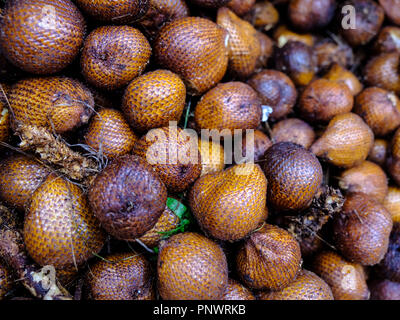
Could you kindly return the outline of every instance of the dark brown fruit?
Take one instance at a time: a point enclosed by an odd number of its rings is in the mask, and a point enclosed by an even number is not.
[[[26,209],[32,196],[35,191],[43,182],[50,173],[51,170],[33,159],[23,155],[17,155],[8,157],[0,162],[0,198],[8,204],[17,208],[22,211]]]
[[[241,16],[242,16],[249,12],[252,8],[256,2],[256,0],[232,0],[228,2],[227,7],[235,13],[236,15]]]
[[[212,9],[219,8],[225,5],[232,0],[190,0],[188,1],[200,7]]]
[[[356,76],[350,71],[345,69],[335,62],[330,69],[324,76],[325,79],[345,84],[350,90],[353,95],[354,96],[358,95],[362,90],[363,86]]]
[[[378,34],[379,31],[384,20],[384,11],[380,5],[371,0],[347,0],[340,6],[342,7],[348,5],[353,6],[356,17],[354,22],[356,27],[351,28],[340,28],[340,33],[349,44],[353,46],[365,45]],[[340,21],[347,21],[346,10],[340,13]]]
[[[305,89],[301,95],[299,101],[299,111],[301,116],[310,122],[320,122],[325,123],[331,120],[334,116],[350,112],[352,110],[354,101],[353,96],[348,87],[344,84],[324,79],[319,79],[310,83]]]
[[[85,13],[94,18],[101,21],[120,24],[122,23],[126,24],[131,23],[137,20],[143,16],[147,11],[149,7],[150,0],[76,0],[75,2],[80,6]]]
[[[358,264],[349,262],[344,259],[338,254],[334,252],[326,251],[317,255],[314,260],[312,266],[312,270],[324,280],[325,280],[332,290],[335,300],[368,300],[370,294],[368,288],[364,274],[359,271],[362,266]]]
[[[182,115],[185,104],[186,96],[186,88],[179,76],[167,70],[157,70],[145,74],[132,81],[126,89],[123,99],[122,105],[122,109],[132,127],[136,130],[143,132],[153,128],[168,126],[170,121],[179,121]]]
[[[277,47],[282,48],[287,42],[292,41],[297,41],[302,42],[306,45],[313,47],[314,45],[315,40],[313,35],[312,34],[308,34],[296,33],[290,30],[284,25],[280,25],[275,31],[273,36],[275,41],[276,41]]]
[[[190,232],[173,235],[161,248],[158,258],[157,267],[159,293],[164,300],[213,300],[222,298],[228,284],[228,270],[226,258],[222,249],[214,242],[199,234]]]
[[[379,3],[383,8],[386,14],[390,20],[394,23],[398,25],[400,25],[400,1],[398,0],[378,0]]]
[[[289,17],[292,24],[295,28],[304,31],[309,31],[313,29],[322,28],[329,24],[333,17],[335,12],[336,4],[335,0],[291,0],[289,4],[288,11]]]
[[[256,2],[249,12],[243,18],[248,21],[256,28],[261,28],[266,31],[271,29],[278,23],[279,19],[279,13],[272,3],[268,1],[262,1],[260,2]]]
[[[391,26],[387,26],[387,27],[382,28],[377,39],[376,40],[374,45],[374,49],[379,53],[385,53],[396,52],[400,53],[400,28]]]
[[[259,125],[261,121],[261,102],[256,91],[246,84],[241,82],[230,82],[219,84],[204,95],[198,103],[195,109],[194,115],[197,129],[216,129],[220,131],[222,135],[226,135],[233,134],[235,129],[256,129]]]
[[[15,122],[20,122],[24,124],[47,128],[58,133],[63,133],[74,129],[82,125],[87,123],[94,110],[94,102],[93,97],[90,91],[78,81],[64,77],[49,77],[45,78],[33,78],[22,80],[13,85],[8,96],[11,107],[15,116]]]
[[[200,176],[202,168],[201,165],[201,156],[198,150],[198,146],[197,139],[195,139],[179,127],[165,127],[157,129],[153,129],[145,136],[138,140],[133,149],[133,153],[142,157],[149,162],[165,184],[169,191],[174,192],[180,192],[185,190]]]
[[[383,167],[385,165],[386,161],[387,153],[389,145],[387,141],[382,139],[375,139],[373,146],[370,151],[369,155],[368,156],[368,160],[378,164],[379,165]]]
[[[89,299],[98,300],[154,300],[155,294],[153,284],[153,274],[149,263],[142,255],[132,252],[133,253],[114,254],[105,258],[93,264],[87,272],[85,281],[85,285],[88,291],[88,295]]]
[[[352,262],[356,262],[365,265],[373,265],[379,263],[383,258],[388,248],[390,232],[392,228],[392,218],[390,214],[381,203],[362,193],[355,193],[347,196],[344,204],[342,213],[334,217],[334,240],[337,247],[341,252],[344,258]]]
[[[286,142],[291,142],[302,146],[307,149],[309,149],[314,141],[316,136],[313,128],[307,123],[299,119],[295,118],[288,119],[282,120],[275,124],[272,129],[271,136],[273,143]]]
[[[381,277],[387,279],[391,281],[400,282],[400,223],[393,223],[393,229],[390,234],[389,243],[388,249],[383,259],[377,267],[379,273]]]
[[[398,282],[394,282],[384,279],[386,280],[376,280],[369,284],[370,292],[371,290],[371,295],[370,299],[373,300],[400,300],[400,283]]]
[[[167,191],[162,181],[147,162],[142,158],[131,155],[126,155],[116,159],[107,166],[96,178],[90,187],[89,192],[89,199],[92,209],[106,231],[118,239],[132,241],[141,236],[155,225],[165,208],[165,204],[167,199]]]
[[[222,172],[206,175],[198,179],[190,191],[189,196],[189,203],[193,213],[203,230],[211,236],[220,240],[235,241],[239,240],[245,237],[256,228],[262,222],[265,213],[266,201],[267,182],[261,168],[255,164],[250,163],[233,166]]]
[[[228,33],[213,22],[203,18],[195,17],[188,17],[173,21],[162,28],[156,40],[153,48],[157,60],[160,65],[178,74],[182,78],[186,85],[189,93],[195,95],[200,95],[215,86],[223,77],[227,69],[228,61]]]
[[[376,136],[384,136],[392,132],[400,126],[400,99],[393,93],[377,87],[371,87],[362,91],[356,98],[354,112],[361,116],[373,131]]]
[[[301,266],[301,256],[300,247],[297,241],[286,231],[276,226],[266,224],[259,230],[250,235],[239,251],[236,258],[236,264],[238,273],[242,280],[248,287],[256,289],[265,289],[278,290],[283,288],[290,284],[295,278],[299,271]]]
[[[328,284],[314,273],[306,270],[302,270],[295,280],[288,286],[280,291],[270,292],[265,292],[260,294],[259,297],[260,300],[334,300],[333,295],[331,289]]]
[[[7,295],[12,288],[13,284],[11,277],[11,273],[10,272],[4,265],[0,265],[0,300],[3,300],[5,296],[6,295]]]
[[[55,73],[63,69],[72,62],[77,55],[83,43],[85,30],[85,22],[82,15],[74,4],[68,0],[17,0],[13,1],[8,1],[2,15],[2,19],[0,22],[0,46],[3,53],[13,64],[22,69],[29,72],[39,74],[50,74]]]
[[[256,67],[256,72],[261,69],[267,67],[269,59],[272,56],[274,48],[274,42],[265,33],[258,31],[256,33],[256,37],[257,37],[260,43],[261,54],[260,55],[257,62]]]
[[[143,72],[150,59],[152,49],[146,37],[138,30],[129,26],[103,26],[92,31],[86,39],[81,57],[81,65],[82,73],[86,80],[93,85],[101,89],[112,90],[124,87],[132,80]]]
[[[309,206],[321,184],[323,174],[321,165],[315,156],[304,148],[298,145],[288,142],[283,142],[275,144],[269,148],[265,154],[263,168],[267,178],[268,184],[268,202],[274,206],[278,210],[300,210]]]
[[[224,294],[222,298],[222,300],[253,300],[257,299],[255,297],[248,288],[244,287],[241,283],[235,280],[231,279],[228,280],[228,285]]]
[[[275,70],[264,70],[249,79],[247,83],[257,91],[264,105],[270,106],[273,110],[270,116],[270,120],[277,120],[282,118],[291,113],[297,98],[297,91],[291,79],[283,73]]]
[[[83,191],[76,185],[54,174],[50,174],[39,188],[33,193],[30,204],[25,217],[23,233],[26,249],[30,256],[41,266],[52,265],[57,269],[65,269],[71,267],[79,267],[95,254],[99,252],[105,241],[105,235],[100,227],[100,223],[95,217],[90,209],[89,204]]]
[[[0,142],[4,142],[8,140],[10,131],[10,113],[8,109],[6,101],[7,101],[4,96],[1,89],[3,86],[0,82],[0,135]]]
[[[235,159],[234,157],[236,163],[241,163],[242,160],[246,159],[246,162],[263,162],[265,152],[273,145],[271,141],[266,134],[259,130],[254,131],[246,134],[242,139],[242,159]],[[235,151],[236,153],[236,148]]]
[[[324,38],[314,46],[316,52],[317,62],[317,67],[319,71],[324,71],[331,67],[332,65],[337,64],[342,67],[351,67],[354,63],[354,57],[353,52],[351,47],[344,42],[340,43],[335,42],[329,38]]]
[[[393,186],[389,186],[387,195],[386,196],[383,202],[383,204],[387,210],[391,213],[392,217],[394,223],[400,223],[400,188]]]
[[[132,149],[137,139],[136,135],[134,133],[120,111],[112,109],[103,109],[96,113],[96,114],[92,119],[89,126],[88,131],[85,136],[85,142],[99,154],[103,154],[110,159],[129,153]]]

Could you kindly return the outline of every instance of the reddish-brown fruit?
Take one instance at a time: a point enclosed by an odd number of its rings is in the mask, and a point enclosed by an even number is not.
[[[193,95],[200,95],[215,86],[222,79],[226,72],[228,64],[228,33],[213,22],[203,18],[195,17],[188,17],[175,20],[163,27],[155,41],[153,49],[157,60],[160,65],[171,70],[181,76],[187,87],[188,92]]]
[[[329,24],[333,17],[336,8],[336,4],[335,0],[291,0],[289,4],[288,11],[289,17],[291,22],[295,28],[304,31],[309,31],[313,29],[322,28]]]
[[[385,173],[380,166],[372,162],[368,161],[363,161],[362,163],[344,171],[342,173],[339,179],[339,184],[340,188],[344,190],[348,193],[363,193],[374,198],[382,203],[388,192],[388,181],[387,177]]]
[[[348,168],[357,165],[366,159],[373,144],[374,140],[374,136],[372,131],[366,123],[357,115],[353,113],[346,113],[348,114],[337,115],[330,121],[328,126],[320,138],[312,145],[310,150],[319,157],[336,166]]]
[[[380,202],[362,193],[355,193],[347,196],[341,214],[334,216],[334,239],[336,246],[341,252],[344,258],[352,262],[356,262],[365,265],[373,265],[379,263],[383,258],[388,248],[390,232],[392,228],[392,218],[390,214]]]
[[[81,189],[76,185],[52,173],[46,179],[40,187],[33,193],[29,207],[25,216],[23,235],[26,248],[30,256],[40,265],[53,265],[56,269],[61,269],[75,266],[79,267],[95,254],[99,252],[105,241],[105,235],[100,226],[100,224],[91,211],[85,195]]]
[[[320,122],[325,123],[331,120],[334,116],[350,112],[352,110],[354,101],[353,96],[349,88],[345,84],[323,79],[319,79],[310,83],[305,89],[301,95],[299,101],[299,111],[301,116],[310,122]]]
[[[386,196],[383,202],[383,204],[387,210],[391,213],[392,217],[394,223],[400,223],[400,188],[393,186],[389,186],[387,195]]]
[[[259,230],[251,234],[239,250],[236,259],[236,265],[238,273],[242,280],[248,287],[256,289],[265,289],[278,290],[283,288],[293,281],[300,269],[302,261],[300,247],[297,241],[285,230],[273,225],[266,224]]]
[[[290,78],[283,73],[275,70],[264,70],[249,79],[247,83],[257,91],[261,99],[263,104],[271,107],[273,111],[270,115],[270,119],[277,120],[282,118],[292,112],[295,103],[297,99],[297,92],[295,86]]]
[[[219,172],[223,170],[225,166],[225,154],[223,146],[219,142],[215,142],[211,140],[202,139],[200,138],[198,142],[199,152],[200,150],[202,168],[201,172],[201,176],[211,173],[215,173]]]
[[[153,274],[149,262],[143,256],[134,252],[132,253],[114,254],[106,257],[90,266],[90,268],[87,272],[85,282],[89,299],[98,300],[154,300],[155,294],[153,284]]]
[[[165,244],[161,246],[157,264],[158,284],[159,293],[164,300],[213,300],[222,298],[228,284],[228,270],[226,257],[222,249],[215,243],[209,239],[199,234],[190,232],[173,235]]]
[[[265,154],[263,168],[267,178],[268,184],[268,203],[272,204],[277,210],[300,210],[309,206],[322,183],[323,173],[321,165],[316,157],[310,152],[301,146],[288,142],[283,142],[275,144],[269,148]]]
[[[219,8],[225,5],[232,0],[190,0],[188,1],[200,7],[211,9]]]
[[[2,13],[2,19],[0,23],[0,47],[5,57],[18,67],[30,73],[43,74],[50,74],[55,73],[63,69],[72,62],[77,55],[83,43],[85,30],[85,22],[82,15],[74,4],[68,0],[17,0],[15,1],[8,1]]]
[[[261,102],[256,91],[246,84],[241,82],[227,82],[219,85],[212,89],[203,96],[196,106],[194,115],[197,129],[216,129],[220,131],[222,135],[226,135],[233,134],[235,129],[256,129],[259,125],[261,121]]]
[[[249,12],[255,4],[256,2],[256,0],[232,0],[228,2],[227,7],[235,13],[235,14],[239,16],[243,16]]]
[[[364,78],[367,84],[371,86],[377,86],[389,91],[393,91],[400,95],[400,76],[399,72],[400,66],[400,53],[396,52],[390,53],[383,53],[378,56],[373,58],[369,61],[365,67],[364,72]]]
[[[302,146],[307,149],[309,149],[314,141],[316,137],[314,130],[309,124],[299,119],[295,118],[291,118],[289,119],[281,120],[272,127],[271,136],[273,143],[286,142],[291,142]]]
[[[245,158],[247,162],[263,162],[265,152],[273,145],[271,141],[266,134],[259,130],[254,130],[256,131],[250,132],[243,136],[242,141],[242,150],[241,159],[236,159],[234,153],[234,159],[236,163],[241,163]],[[237,153],[236,149],[235,150]]]
[[[13,85],[11,90],[8,96],[11,107],[15,116],[14,122],[20,122],[24,124],[47,128],[58,133],[63,133],[74,129],[82,125],[87,123],[94,110],[94,102],[93,97],[90,91],[78,81],[64,77],[47,77],[45,78],[33,78],[22,80]]]
[[[400,25],[400,1],[398,0],[378,0],[380,5],[382,6],[388,18],[394,23],[398,25]]]
[[[384,166],[386,162],[387,152],[389,146],[387,141],[382,139],[375,139],[373,146],[370,151],[369,155],[368,156],[368,160],[378,164],[379,165],[383,167]]]
[[[92,119],[85,137],[85,142],[99,154],[103,154],[110,159],[129,153],[132,149],[137,139],[136,135],[134,133],[120,111],[109,109],[101,109]]]
[[[335,252],[326,251],[317,255],[314,260],[312,266],[312,270],[325,281],[331,288],[335,300],[368,300],[370,294],[368,288],[364,274],[359,272],[361,265],[347,261]]]
[[[393,223],[393,229],[391,232],[389,240],[389,245],[386,253],[383,259],[377,267],[379,273],[382,278],[387,279],[391,281],[400,282],[400,223]]]
[[[0,82],[0,134],[0,142],[4,142],[8,140],[9,135],[10,131],[10,113],[7,107],[7,101],[4,97],[3,99],[3,94],[1,89],[3,86]]]
[[[9,271],[5,266],[1,265],[0,266],[0,300],[4,299],[5,295],[9,293],[9,292],[12,288],[13,284],[11,277],[11,275]]]
[[[145,74],[132,81],[126,89],[123,99],[122,105],[122,109],[132,127],[136,130],[143,132],[155,128],[168,126],[170,121],[179,121],[182,115],[185,104],[186,96],[186,88],[179,76],[167,70],[157,70]]]
[[[205,233],[220,240],[235,241],[242,239],[250,234],[261,223],[265,213],[266,201],[267,182],[261,168],[255,164],[249,163],[247,164],[235,165],[222,172],[206,175],[198,179],[190,191],[189,196],[189,202],[191,209],[199,224]]]
[[[248,77],[254,72],[261,54],[261,44],[257,37],[257,30],[248,22],[241,19],[226,7],[218,9],[217,24],[226,30],[229,35],[228,43],[229,51],[229,63],[228,68],[233,75],[243,79]]]
[[[336,63],[334,63],[330,69],[324,76],[325,79],[345,84],[350,90],[353,95],[354,96],[358,95],[362,90],[363,89],[363,85],[362,84],[354,74],[350,71],[343,68],[343,67]]]
[[[306,45],[312,47],[314,46],[314,36],[311,34],[304,34],[296,33],[290,30],[286,27],[286,26],[282,25],[275,29],[275,31],[273,37],[276,42],[278,47],[281,48],[288,42],[291,41],[295,41],[302,42]]]
[[[400,53],[400,27],[388,26],[383,28],[382,28],[377,39],[376,40],[374,44],[374,48],[379,54],[381,53],[385,53],[396,52]]]
[[[174,192],[180,192],[185,190],[200,176],[202,168],[201,163],[201,156],[198,147],[197,139],[190,135],[179,127],[162,127],[164,128],[153,129],[146,135],[139,139],[136,143],[133,149],[133,153],[145,159],[149,162],[165,184],[169,191]]]
[[[274,48],[274,42],[265,33],[258,31],[256,33],[256,37],[257,37],[260,43],[261,54],[260,55],[257,62],[256,67],[256,72],[260,69],[264,68],[267,66],[269,58],[272,56]]]
[[[400,283],[398,282],[394,282],[384,279],[386,280],[376,280],[369,284],[370,292],[371,290],[371,295],[370,300],[400,300]]]
[[[248,21],[256,28],[261,28],[266,31],[271,29],[278,23],[279,19],[279,13],[271,2],[267,1],[263,1],[261,2],[257,2],[243,18]]]
[[[396,130],[396,131],[392,138],[388,154],[387,155],[386,164],[387,170],[388,172],[396,183],[396,184],[400,185],[400,128]]]
[[[355,47],[366,44],[377,35],[384,20],[384,11],[381,6],[374,1],[370,0],[348,0],[343,3],[342,8],[349,5],[353,7],[355,15],[354,27],[346,28],[340,28],[340,33],[349,44]],[[347,11],[345,10],[339,14],[340,18],[340,21],[344,21],[348,20]]]
[[[222,298],[222,300],[253,300],[257,299],[255,297],[250,290],[237,281],[232,279],[228,279],[228,285],[224,294]]]
[[[283,72],[289,75],[296,85],[303,86],[309,84],[312,80],[315,74],[316,70],[316,58],[315,53],[311,47],[307,45],[302,42],[294,41],[289,41],[283,47],[276,49],[275,60],[275,65],[278,70]]]
[[[152,0],[77,0],[75,1],[78,5],[85,13],[99,21],[122,24],[126,24],[131,23],[139,19],[146,13],[149,8],[149,4]]]
[[[332,66],[333,64],[337,64],[343,67],[352,66],[354,63],[354,57],[353,52],[350,46],[345,43],[337,43],[332,40],[328,38],[324,38],[319,42],[315,45],[314,50],[316,51],[317,67],[319,71],[326,70]]]
[[[155,225],[165,208],[165,204],[167,199],[167,191],[164,184],[148,163],[142,158],[132,155],[126,155],[116,159],[112,162],[99,174],[91,185],[89,191],[89,200],[94,213],[99,220],[106,231],[118,239],[132,241],[141,236]]]
[[[361,116],[373,131],[376,136],[384,136],[392,132],[400,126],[400,99],[393,93],[377,87],[370,87],[362,91],[356,98],[354,112]]]
[[[42,184],[46,177],[50,174],[51,170],[38,162],[24,155],[17,155],[8,157],[0,162],[0,198],[8,204],[17,208],[22,211],[25,210],[35,190]]]
[[[149,61],[152,50],[148,41],[144,35],[138,30],[129,26],[103,26],[92,31],[86,39],[80,61],[83,75],[88,82],[101,89],[112,90],[121,88],[125,86],[133,79],[142,73]]]
[[[260,294],[258,298],[261,300],[334,300],[333,295],[331,289],[327,283],[322,279],[312,272],[303,269],[293,282],[292,282],[285,288],[279,291],[264,292]]]

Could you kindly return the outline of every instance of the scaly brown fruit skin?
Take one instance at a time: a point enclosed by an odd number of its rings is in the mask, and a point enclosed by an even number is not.
[[[200,177],[207,174],[221,172],[225,167],[225,154],[223,146],[219,142],[215,142],[210,139],[210,140],[203,139],[199,138],[198,145],[201,157],[202,168]]]
[[[383,258],[388,248],[390,232],[393,224],[391,215],[381,203],[374,199],[362,193],[355,193],[347,196],[341,214],[335,216],[333,221],[334,241],[336,246],[347,260],[365,265],[374,265],[380,262]]]
[[[378,0],[379,3],[383,8],[388,18],[395,24],[400,26],[400,1],[398,0]]]
[[[371,0],[349,0],[344,2],[342,7],[346,5],[350,5],[354,7],[356,18],[355,22],[356,28],[340,28],[340,33],[349,44],[354,47],[366,44],[372,40],[378,33],[384,20],[384,11],[380,5],[375,2]],[[344,12],[339,14],[339,18],[344,20],[346,12]]]
[[[3,18],[0,23],[0,46],[3,53],[14,65],[28,72],[38,74],[52,74],[62,70],[74,60],[78,53],[83,43],[85,31],[85,22],[83,16],[75,5],[69,0],[17,0],[8,2],[2,14]]]
[[[318,254],[313,261],[312,266],[312,271],[326,281],[331,288],[335,300],[368,300],[370,295],[366,281],[366,280],[363,274],[358,271],[361,265],[347,261],[338,254],[330,251],[325,251]]]
[[[336,4],[335,0],[291,0],[289,4],[288,11],[289,16],[290,20],[294,27],[304,32],[309,31],[313,29],[322,28],[329,24],[333,17],[336,8]]]
[[[4,299],[5,295],[12,289],[13,285],[12,278],[11,280],[11,275],[9,271],[5,266],[1,265],[0,266],[0,300]]]
[[[173,235],[161,248],[158,258],[157,264],[158,284],[159,293],[164,300],[217,300],[222,298],[228,284],[228,270],[226,258],[222,249],[215,243],[209,239],[199,234],[190,232]]]
[[[7,107],[6,101],[3,97],[3,94],[0,88],[0,142],[4,142],[8,140],[10,131],[10,113]],[[0,85],[2,85],[1,82]]]
[[[164,127],[157,129],[152,129],[149,133],[138,140],[134,146],[133,153],[145,159],[149,162],[165,184],[169,191],[174,192],[180,192],[185,190],[200,176],[202,168],[201,163],[201,158],[196,139],[178,127]]]
[[[211,9],[214,9],[219,8],[225,5],[232,0],[189,0],[189,2],[194,4],[200,7]]]
[[[387,195],[386,196],[383,202],[383,204],[387,210],[391,213],[392,217],[394,223],[400,223],[400,188],[393,186],[389,186]]]
[[[285,119],[280,121],[274,125],[271,132],[271,136],[273,143],[286,142],[291,142],[302,146],[307,149],[309,149],[314,141],[316,137],[314,130],[309,124],[299,119],[295,118],[291,118],[289,119]]]
[[[94,263],[86,274],[85,285],[88,291],[88,298],[94,300],[155,300],[155,294],[153,284],[153,276],[150,264],[142,255],[133,252],[131,253],[120,253],[106,256],[105,259]]]
[[[343,83],[348,87],[353,95],[354,96],[358,95],[362,90],[363,89],[363,85],[362,84],[354,74],[350,71],[345,69],[335,62],[326,74],[325,74],[323,78],[333,81]]]
[[[222,300],[256,300],[255,296],[254,296],[250,290],[237,281],[232,279],[228,279],[228,285],[224,294],[222,298]]]
[[[257,2],[243,18],[248,21],[256,28],[261,28],[266,31],[271,29],[278,23],[279,19],[279,13],[271,2],[267,1],[263,1],[261,2]]]
[[[399,73],[400,61],[400,53],[393,52],[391,53],[383,53],[371,59],[366,65],[364,69],[364,78],[366,83],[371,86],[377,86],[389,91],[393,91],[398,94],[400,94],[400,77]]]
[[[228,64],[228,33],[212,21],[197,17],[187,17],[172,21],[160,30],[153,47],[157,62],[162,66],[178,74],[185,83],[189,94],[194,95],[200,95],[213,87],[222,79],[226,72]]]
[[[129,26],[103,26],[92,31],[86,39],[83,49],[80,62],[83,75],[88,82],[98,88],[109,90],[113,90],[121,88],[125,86],[132,80],[143,72],[149,62],[152,50],[148,41],[144,35],[138,30]]]
[[[383,259],[376,268],[378,272],[382,278],[387,279],[391,281],[400,282],[400,223],[394,223],[393,228],[390,235],[389,241],[389,245],[386,253]]]
[[[132,81],[126,89],[123,98],[122,109],[130,124],[136,130],[142,132],[155,128],[168,126],[170,121],[179,121],[182,115],[184,109],[186,98],[186,90],[185,85],[179,76],[167,70],[157,70],[145,74]]]
[[[387,155],[386,163],[386,167],[388,172],[397,185],[400,185],[400,129],[397,129],[394,134],[391,141]]]
[[[277,47],[282,48],[287,42],[292,41],[297,41],[302,42],[306,45],[313,47],[314,45],[315,40],[313,35],[311,34],[304,34],[296,33],[290,30],[284,25],[280,25],[275,31],[273,37],[276,42],[277,46]]]
[[[376,40],[374,44],[374,49],[378,54],[385,53],[396,52],[400,53],[400,27],[388,26],[383,28],[382,28],[377,39]]]
[[[249,162],[253,161],[257,163],[259,162],[263,162],[265,152],[273,145],[271,141],[266,134],[259,130],[256,130],[252,133],[248,133],[242,137],[242,152],[241,156]],[[236,160],[238,159],[233,158],[236,163],[241,163],[242,159]],[[250,150],[247,150],[247,144],[249,145]],[[254,146],[254,152],[251,152],[253,148],[251,147]],[[253,143],[254,140],[254,145]]]
[[[328,126],[320,138],[315,141],[310,150],[316,155],[326,161],[332,164],[340,167],[349,168],[358,164],[359,164],[366,159],[373,144],[374,140],[374,136],[372,131],[366,123],[357,115],[353,113],[345,113],[347,114],[337,115],[330,121]]]
[[[82,190],[74,184],[52,173],[46,179],[40,187],[33,193],[28,210],[25,217],[23,233],[26,250],[36,263],[42,266],[47,265],[52,265],[57,269],[80,266],[101,249],[105,241],[105,235],[100,227],[100,223],[95,217],[90,209],[89,204]]]
[[[329,38],[324,38],[313,47],[316,52],[317,66],[319,72],[329,69],[332,65],[336,64],[344,68],[351,67],[354,63],[354,55],[351,47],[344,42],[342,43],[337,43]]]
[[[261,121],[261,102],[256,91],[246,84],[241,82],[230,82],[219,84],[204,95],[198,103],[195,109],[194,118],[197,129],[216,129],[220,131],[222,135],[234,134],[234,129],[256,129],[259,125]],[[221,131],[227,132],[225,134]]]
[[[118,239],[123,240],[132,241],[141,236],[155,225],[164,210],[167,197],[167,191],[164,184],[148,163],[142,158],[132,155],[126,155],[116,159],[112,162],[99,174],[91,185],[89,191],[89,200],[94,213],[99,220],[106,231]]]
[[[258,59],[256,66],[255,72],[257,72],[263,68],[267,67],[269,58],[272,56],[274,48],[274,43],[271,38],[266,35],[265,33],[258,31],[257,30],[256,35],[256,36],[260,43],[260,47],[261,53]]]
[[[383,169],[378,165],[369,161],[364,161],[358,165],[343,171],[339,178],[339,187],[344,190],[348,193],[363,193],[374,198],[382,203],[388,192],[388,179]]]
[[[299,243],[285,230],[273,225],[266,224],[259,230],[250,235],[239,251],[236,257],[236,265],[238,273],[244,283],[251,288],[258,289],[279,290],[287,286],[293,281],[300,270],[302,261]]]
[[[0,162],[0,198],[10,205],[15,207],[21,211],[25,210],[34,192],[43,182],[50,173],[51,170],[33,159],[23,155],[16,155],[8,157]]]
[[[295,103],[297,99],[297,93],[296,88],[292,80],[282,72],[274,70],[264,70],[251,77],[247,82],[253,89],[257,91],[263,104],[271,107],[273,110],[269,118],[274,121],[281,119],[292,112]]]
[[[128,24],[133,22],[144,16],[149,8],[149,0],[77,0],[75,1],[78,5],[85,13],[99,21],[108,22],[115,24]]]
[[[295,280],[285,288],[279,291],[271,292],[265,292],[260,294],[259,297],[260,300],[334,300],[332,292],[328,284],[322,279],[312,272],[306,270],[302,270]]]
[[[24,124],[47,128],[52,132],[63,133],[70,131],[82,125],[87,123],[94,110],[94,102],[93,97],[90,91],[78,81],[64,77],[47,77],[45,78],[32,78],[21,80],[13,85],[8,96],[9,102],[15,116],[13,120],[17,123],[20,122]]]
[[[309,206],[322,183],[323,174],[321,165],[315,156],[304,148],[298,145],[288,142],[276,143],[265,152],[263,167],[268,183],[268,202],[278,210],[289,211],[305,209]]]
[[[370,87],[362,91],[356,98],[354,112],[361,116],[373,131],[376,136],[384,136],[392,132],[400,126],[400,99],[393,93],[377,87]]]
[[[228,67],[232,75],[239,77],[241,79],[247,78],[254,73],[258,61],[261,55],[261,47],[260,42],[257,37],[257,30],[248,22],[241,19],[226,7],[218,9],[217,20],[217,24],[226,30],[229,34],[228,44],[229,48],[229,63]]]
[[[232,0],[227,3],[227,7],[231,10],[237,15],[239,16],[243,16],[250,11],[256,2],[256,0]]]
[[[104,154],[109,160],[125,154],[129,153],[132,149],[137,139],[137,137],[132,130],[120,111],[112,109],[103,109],[98,111],[91,121],[87,132],[85,136],[85,143],[95,150],[98,154]]]
[[[371,300],[400,300],[400,283],[398,282],[393,282],[386,279],[384,280],[376,280],[370,283],[369,286],[371,293],[370,301]]]
[[[305,89],[301,95],[299,101],[299,114],[309,122],[319,122],[325,123],[330,121],[334,116],[350,112],[352,110],[354,101],[352,93],[346,85],[325,79],[319,79],[310,83]]]
[[[385,140],[381,139],[375,139],[373,146],[371,149],[367,159],[372,162],[376,163],[382,167],[384,167],[385,163],[386,163],[387,153],[389,147],[389,143]]]
[[[189,204],[193,213],[202,229],[209,235],[217,239],[227,241],[237,241],[247,236],[261,223],[265,213],[266,201],[267,182],[261,168],[255,164],[250,163],[233,166],[222,172],[206,175],[198,179],[190,190],[189,197]]]

